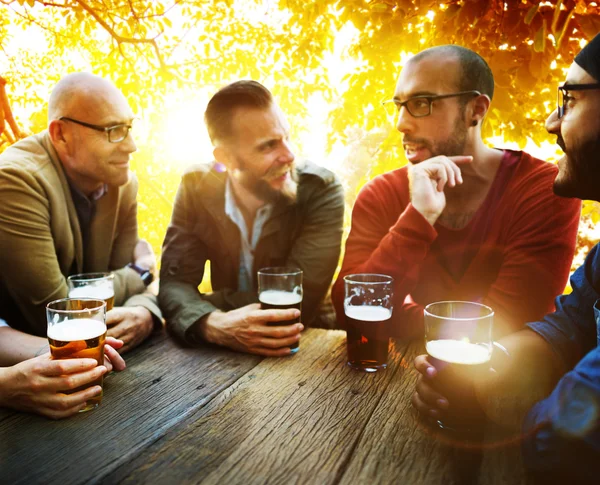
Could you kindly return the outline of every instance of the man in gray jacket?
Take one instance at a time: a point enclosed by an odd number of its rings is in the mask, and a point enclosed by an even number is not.
[[[215,163],[193,167],[185,173],[177,195],[173,214],[163,247],[159,301],[168,325],[178,336],[191,343],[205,341],[241,351],[268,356],[290,355],[290,347],[298,343],[304,324],[324,326],[322,306],[338,262],[340,250],[344,208],[343,189],[332,172],[306,161],[297,164],[290,146],[288,125],[283,114],[266,88],[255,81],[238,81],[219,90],[208,103],[205,120],[214,149]],[[256,273],[260,268],[274,266],[299,267],[303,272],[304,294],[301,323],[290,325],[276,325],[298,317],[298,310],[262,310],[258,304]],[[207,259],[211,264],[212,294],[201,294],[197,288],[203,278]]]

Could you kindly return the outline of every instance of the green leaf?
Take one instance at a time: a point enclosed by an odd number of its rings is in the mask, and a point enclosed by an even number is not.
[[[525,17],[524,22],[527,25],[531,24],[532,21],[539,9],[539,4],[535,5],[529,9]]]
[[[546,29],[547,29],[546,20],[544,19],[543,25],[538,31],[535,36],[534,41],[534,51],[539,53],[544,52],[545,48],[545,43],[547,34]]]

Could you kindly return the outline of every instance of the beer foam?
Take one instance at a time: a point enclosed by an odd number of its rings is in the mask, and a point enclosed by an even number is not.
[[[92,286],[90,285],[71,289],[69,292],[69,298],[88,298],[102,300],[107,300],[114,297],[114,290],[109,286],[104,285],[102,286]]]
[[[283,306],[284,305],[294,305],[302,302],[302,295],[294,292],[289,292],[277,290],[267,290],[260,293],[259,297],[259,301],[264,304],[277,305]]]
[[[381,306],[362,305],[364,306],[345,306],[345,315],[350,318],[357,320],[374,322],[387,320],[391,318],[393,312],[389,309]]]
[[[51,339],[66,342],[91,339],[96,338],[106,332],[107,328],[104,322],[94,319],[86,318],[84,319],[78,319],[66,320],[60,323],[53,325],[48,328],[48,337]]]
[[[440,360],[450,363],[474,365],[484,363],[489,361],[491,356],[491,349],[484,345],[467,342],[460,340],[445,339],[429,341],[426,344],[426,350],[429,355]]]

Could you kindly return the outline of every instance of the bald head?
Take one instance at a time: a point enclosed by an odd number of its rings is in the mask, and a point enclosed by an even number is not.
[[[109,81],[93,74],[85,72],[67,74],[56,84],[50,96],[48,110],[49,121],[56,120],[63,116],[78,118],[90,119],[103,105],[116,103],[120,104],[127,103],[122,93]]]
[[[473,51],[464,47],[456,45],[443,45],[426,49],[420,52],[411,58],[408,62],[415,63],[430,57],[435,57],[441,61],[453,59],[458,63],[458,70],[457,89],[461,91],[467,91],[476,90],[493,100],[494,88],[494,81],[493,74],[488,64],[480,55]]]

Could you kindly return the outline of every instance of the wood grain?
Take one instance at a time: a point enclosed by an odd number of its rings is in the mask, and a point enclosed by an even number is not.
[[[392,352],[389,369],[371,375],[355,371],[346,366],[345,332],[310,329],[303,336],[300,353],[288,359],[266,359],[201,410],[195,413],[162,440],[154,444],[130,466],[123,466],[106,478],[103,483],[125,482],[218,483],[336,483],[347,465],[357,441],[389,384],[399,370],[403,349]]]
[[[255,366],[261,359],[255,356],[245,355],[207,346],[200,349],[183,348],[164,334],[160,334],[126,356],[128,368],[125,372],[112,374],[105,379],[105,390],[102,404],[96,410],[56,422],[38,416],[1,411],[0,430],[0,463],[2,483],[27,484],[39,482],[69,484],[83,483],[100,477],[122,464],[126,464],[145,447],[162,437],[167,431],[193,411],[201,407]]]

